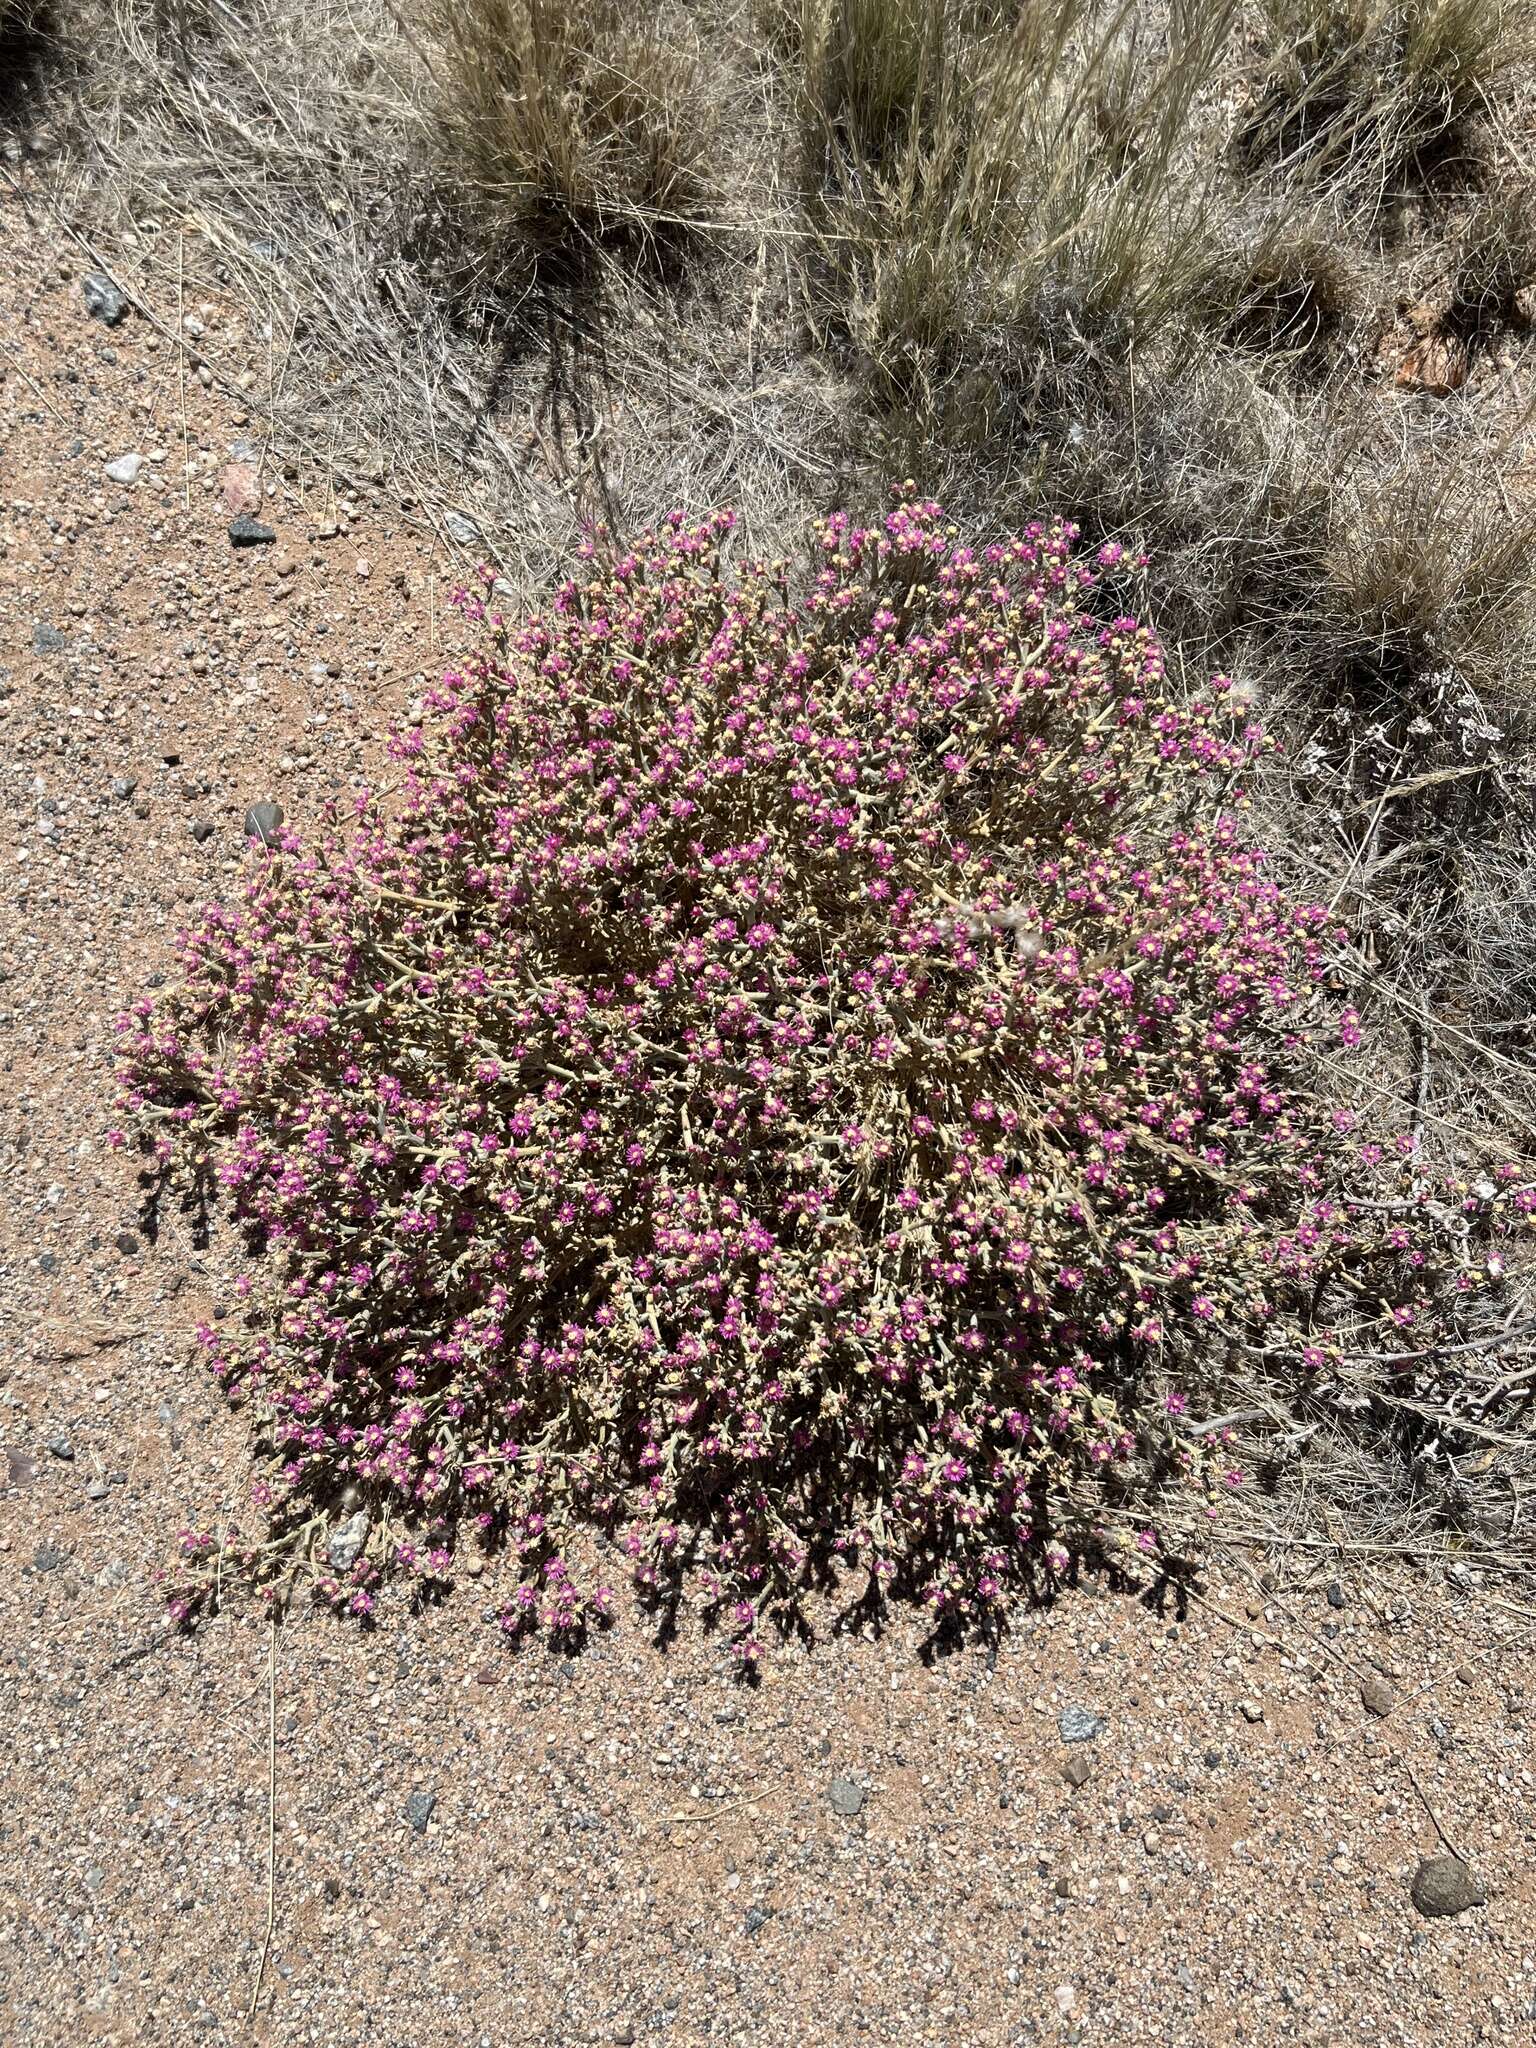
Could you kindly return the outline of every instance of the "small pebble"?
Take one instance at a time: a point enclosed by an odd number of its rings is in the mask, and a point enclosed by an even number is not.
[[[1385,1718],[1391,1713],[1396,1703],[1396,1696],[1393,1688],[1386,1679],[1378,1674],[1371,1673],[1363,1680],[1360,1687],[1361,1702],[1366,1711],[1379,1718]]]
[[[249,807],[245,814],[243,829],[246,837],[257,841],[263,845],[272,845],[285,819],[282,804],[267,800],[260,800]]]
[[[1073,1744],[1091,1741],[1098,1736],[1105,1724],[1101,1717],[1076,1704],[1070,1704],[1063,1708],[1058,1716],[1058,1726],[1062,1741]]]
[[[831,1782],[828,1796],[834,1812],[845,1817],[853,1817],[860,1813],[865,1802],[865,1789],[856,1782],[846,1777],[836,1777]]]
[[[120,324],[128,310],[128,300],[111,279],[99,273],[87,273],[82,281],[82,293],[87,312],[111,328]]]
[[[1451,1917],[1487,1903],[1487,1887],[1477,1873],[1456,1856],[1444,1855],[1422,1860],[1412,1882],[1411,1895],[1415,1907],[1426,1917]]]
[[[370,1527],[370,1518],[366,1509],[360,1509],[331,1534],[327,1546],[327,1560],[333,1568],[339,1571],[349,1571],[366,1544]]]
[[[436,1795],[429,1791],[413,1791],[408,1797],[406,1803],[406,1815],[412,1829],[419,1834],[425,1834],[435,1809]]]
[[[237,548],[274,544],[277,537],[274,529],[255,519],[247,513],[242,513],[230,522],[227,530],[230,541]]]

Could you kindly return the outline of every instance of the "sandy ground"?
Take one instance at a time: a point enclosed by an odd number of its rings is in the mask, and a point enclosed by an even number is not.
[[[776,1650],[748,1690],[716,1644],[687,1630],[666,1649],[632,1616],[576,1658],[508,1651],[482,1619],[497,1568],[422,1614],[392,1608],[374,1632],[301,1610],[280,1630],[232,1609],[189,1638],[166,1632],[152,1578],[175,1532],[241,1497],[245,1436],[190,1358],[192,1325],[217,1302],[219,1268],[173,1225],[146,1240],[131,1166],[109,1154],[111,1017],[168,964],[170,933],[191,904],[228,886],[250,801],[275,798],[297,822],[376,758],[380,734],[452,646],[443,597],[454,570],[386,489],[343,503],[312,473],[285,479],[254,422],[136,315],[110,329],[86,313],[78,251],[0,214],[0,1175],[0,2040],[14,2043],[624,2044],[1017,2043],[1509,2043],[1536,2039],[1535,1651],[1528,1616],[1494,1596],[1308,1551],[1269,1589],[1229,1578],[1183,1618],[1090,1586],[1021,1619],[1006,1643],[924,1660],[918,1626]],[[1447,1853],[1428,1808],[1487,1890],[1487,1904],[1432,1918],[1409,1895],[1421,1859]],[[186,301],[210,360],[266,375],[265,339],[201,286]],[[226,526],[256,469],[275,544],[235,550]],[[105,474],[127,455],[142,458],[131,484]]]

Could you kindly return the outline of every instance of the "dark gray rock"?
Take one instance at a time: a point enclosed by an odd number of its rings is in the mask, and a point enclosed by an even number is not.
[[[428,1791],[414,1791],[408,1797],[406,1803],[406,1816],[415,1833],[425,1834],[436,1806],[436,1794]]]
[[[748,1934],[755,1935],[766,1925],[771,1916],[771,1910],[753,1905],[745,1915],[745,1929]]]
[[[1487,1887],[1476,1872],[1455,1855],[1444,1855],[1422,1860],[1414,1877],[1411,1890],[1413,1904],[1426,1917],[1450,1917],[1487,1903]]]
[[[275,543],[277,536],[274,529],[257,520],[248,513],[241,513],[231,521],[227,529],[230,541],[236,548],[268,545]]]
[[[88,314],[110,327],[115,327],[125,318],[128,310],[128,299],[110,278],[100,273],[87,273],[82,280],[82,293]]]
[[[119,776],[113,779],[110,786],[112,797],[125,802],[133,796],[138,786],[137,778],[129,776]]]
[[[212,822],[204,819],[200,819],[192,822],[190,826],[190,833],[195,842],[201,845],[205,843],[213,836],[215,828]]]
[[[281,804],[270,800],[260,800],[247,808],[243,827],[245,835],[263,845],[273,844],[284,821],[284,812]]]
[[[833,1811],[844,1817],[853,1817],[860,1813],[865,1802],[866,1795],[864,1787],[846,1777],[836,1777],[831,1782],[828,1795]]]
[[[1347,1602],[1343,1588],[1336,1580],[1328,1585],[1326,1596],[1329,1606],[1336,1610],[1342,1610]]]
[[[72,1443],[66,1435],[61,1434],[47,1441],[47,1448],[54,1457],[65,1462],[72,1462],[76,1454]]]
[[[40,621],[33,626],[33,647],[35,652],[41,655],[50,655],[64,651],[67,645],[66,634],[48,622]]]
[[[1076,1704],[1069,1704],[1061,1710],[1058,1719],[1058,1726],[1062,1741],[1069,1743],[1082,1743],[1094,1740],[1106,1725],[1101,1717]]]
[[[34,1569],[40,1573],[49,1573],[67,1561],[68,1553],[59,1549],[45,1541],[37,1547],[34,1558]]]
[[[1080,1752],[1067,1760],[1062,1769],[1062,1775],[1066,1782],[1075,1789],[1084,1785],[1091,1774],[1092,1767],[1087,1756]]]

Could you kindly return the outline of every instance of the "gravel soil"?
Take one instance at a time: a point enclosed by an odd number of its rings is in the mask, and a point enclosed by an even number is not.
[[[1182,1615],[1091,1584],[1028,1614],[1000,1646],[931,1654],[917,1620],[775,1648],[753,1688],[687,1619],[669,1643],[633,1614],[574,1657],[507,1649],[481,1615],[498,1590],[494,1560],[426,1612],[387,1606],[372,1632],[300,1607],[279,1630],[237,1603],[190,1637],[166,1630],[152,1576],[181,1525],[204,1524],[243,1496],[246,1434],[191,1359],[193,1325],[219,1307],[219,1259],[172,1217],[147,1234],[132,1165],[110,1153],[112,1016],[166,968],[176,923],[236,873],[248,805],[275,800],[302,826],[325,794],[377,764],[380,736],[454,644],[444,598],[456,572],[416,507],[281,468],[233,397],[135,312],[111,328],[87,311],[80,256],[10,212],[0,295],[0,1719],[0,2039],[6,2042],[436,2044],[815,2043],[1512,2043],[1536,2039],[1535,1653],[1529,1612],[1495,1594],[1418,1578],[1392,1559],[1300,1552],[1265,1585],[1232,1569]],[[243,308],[197,292],[186,308],[221,361],[267,376],[267,343]],[[277,537],[236,548],[227,528],[243,510]]]

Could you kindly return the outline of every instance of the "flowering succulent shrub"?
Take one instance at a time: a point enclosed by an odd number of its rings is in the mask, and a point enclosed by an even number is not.
[[[1234,1356],[1288,1388],[1375,1347],[1407,1369],[1485,1278],[1472,1216],[1509,1205],[1508,1188],[1431,1201],[1400,1158],[1318,1097],[1311,1046],[1357,1041],[1326,913],[1288,901],[1245,832],[1244,777],[1265,740],[1225,679],[1180,705],[1153,636],[1127,617],[1095,623],[1067,527],[975,551],[909,493],[879,527],[827,520],[803,597],[785,565],[724,566],[730,515],[668,525],[616,557],[593,545],[544,618],[511,626],[466,594],[488,650],[432,692],[425,722],[392,740],[404,783],[394,810],[363,796],[307,847],[291,831],[185,940],[185,985],[124,1021],[128,1103],[164,1169],[227,1199],[264,1250],[239,1286],[244,1311],[203,1334],[220,1379],[252,1404],[269,1441],[268,1538],[189,1538],[188,1599],[200,1556],[309,1564],[330,1596],[363,1611],[390,1570],[443,1573],[467,1531],[508,1544],[522,1566],[507,1622],[572,1627],[608,1597],[572,1561],[576,1526],[608,1530],[644,1586],[699,1585],[751,1657],[762,1620],[839,1562],[972,1617],[1076,1553],[1172,1549],[1237,1472],[1195,1418],[1219,1409]]]

